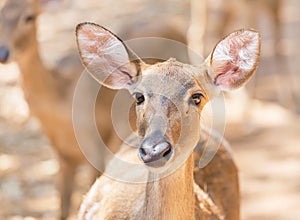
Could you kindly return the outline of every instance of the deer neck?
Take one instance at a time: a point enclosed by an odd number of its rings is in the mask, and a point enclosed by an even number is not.
[[[146,188],[145,203],[143,213],[143,219],[194,219],[194,210],[195,206],[193,184],[193,156],[191,155],[183,166],[169,176],[154,182],[147,182]],[[150,173],[149,176],[154,175]]]
[[[22,74],[22,84],[24,92],[26,98],[28,102],[35,100],[36,103],[37,99],[38,101],[45,100],[51,101],[50,96],[52,99],[57,91],[55,87],[56,87],[53,76],[52,76],[50,71],[44,65],[39,54],[37,42],[34,42],[30,48],[24,50],[21,56],[17,57],[17,62],[19,66],[20,70]]]

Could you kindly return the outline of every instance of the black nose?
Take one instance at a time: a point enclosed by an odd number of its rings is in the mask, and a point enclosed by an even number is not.
[[[139,155],[142,161],[148,165],[149,166],[156,167],[160,167],[164,165],[171,157],[172,153],[172,147],[170,143],[166,141],[163,141],[156,144],[153,144],[151,140],[146,139],[141,145],[139,149]]]
[[[9,50],[5,47],[4,46],[0,46],[0,62],[3,63],[7,62],[7,61],[9,57]]]

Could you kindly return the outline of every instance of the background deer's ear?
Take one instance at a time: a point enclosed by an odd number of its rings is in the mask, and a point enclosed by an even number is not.
[[[98,25],[90,23],[82,23],[77,26],[76,31],[76,38],[79,51],[83,64],[94,78],[103,85],[112,89],[116,89],[127,88],[134,84],[137,80],[137,77],[140,71],[140,61],[124,44],[119,38],[106,29]]]
[[[230,34],[218,43],[207,60],[210,70],[209,71],[215,85],[222,90],[230,90],[238,88],[242,86],[249,81],[249,80],[254,73],[257,67],[260,54],[260,37],[259,33],[251,30],[240,30]]]

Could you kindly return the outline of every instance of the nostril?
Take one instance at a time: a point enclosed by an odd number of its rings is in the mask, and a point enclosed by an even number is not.
[[[8,60],[9,55],[9,51],[6,47],[2,46],[0,48],[0,62],[4,63],[5,62]]]
[[[169,157],[172,151],[170,146],[163,154],[163,157]]]
[[[139,147],[139,152],[142,157],[146,155],[146,152],[144,148],[142,146],[140,149]]]
[[[149,166],[157,167],[162,166],[171,158],[173,150],[172,151],[172,146],[169,142],[165,141],[154,145],[150,145],[148,141],[144,141],[139,149],[139,156],[141,160]]]

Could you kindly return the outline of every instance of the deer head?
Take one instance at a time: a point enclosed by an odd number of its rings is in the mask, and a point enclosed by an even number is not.
[[[34,46],[37,47],[36,32],[36,21],[38,16],[42,10],[51,0],[6,0],[2,2],[0,10],[0,62],[5,63],[11,61],[13,61],[17,58],[24,55],[24,51],[27,51]]]
[[[257,32],[249,30],[242,30],[232,33],[219,42],[204,63],[198,66],[181,63],[172,58],[166,61],[151,65],[147,65],[116,36],[108,30],[98,25],[90,23],[83,23],[78,25],[76,31],[78,47],[83,64],[94,78],[103,85],[112,89],[127,89],[135,100],[135,109],[137,117],[137,132],[140,138],[140,144],[138,153],[141,160],[151,169],[168,167],[169,162],[177,160],[183,161],[188,157],[199,140],[201,111],[206,103],[219,91],[239,88],[247,82],[253,74],[257,66],[260,50],[260,37]]]

